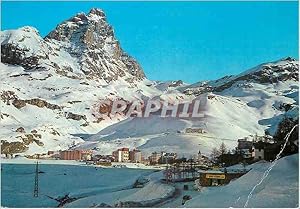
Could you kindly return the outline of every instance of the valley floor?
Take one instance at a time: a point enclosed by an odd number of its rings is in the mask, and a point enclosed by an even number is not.
[[[225,186],[200,188],[200,192],[194,189],[194,182],[187,183],[165,184],[160,181],[163,176],[163,172],[159,171],[140,169],[116,168],[96,168],[92,166],[65,165],[41,164],[39,169],[44,172],[40,174],[40,194],[38,198],[33,198],[34,172],[35,164],[7,164],[8,159],[1,167],[2,185],[1,191],[2,195],[2,201],[1,205],[5,207],[54,207],[58,206],[58,202],[48,197],[56,198],[67,194],[71,197],[75,199],[68,203],[64,204],[64,207],[102,207],[106,205],[123,205],[134,207],[146,206],[150,207],[244,207],[248,200],[248,207],[298,207],[299,182],[298,181],[299,155],[297,154],[279,159],[269,174],[262,183],[258,184],[263,176],[265,171],[271,166],[270,162],[261,161],[247,167],[252,169],[245,175]],[[189,195],[193,198],[188,201],[182,206],[182,196]],[[134,188],[133,186],[137,179],[144,186],[141,188]],[[183,190],[183,184],[189,184],[189,190]],[[249,195],[255,185],[257,185],[251,195]],[[233,167],[238,167],[241,165],[237,165]]]

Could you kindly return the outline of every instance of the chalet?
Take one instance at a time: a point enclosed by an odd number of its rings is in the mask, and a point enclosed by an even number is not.
[[[264,159],[264,151],[266,144],[265,142],[260,141],[255,143],[254,144],[254,159],[256,160],[260,160]]]
[[[50,149],[47,153],[47,155],[52,155],[56,152],[53,151],[50,151]]]
[[[271,161],[275,159],[277,155],[280,151],[281,144],[279,143],[271,143],[260,141],[255,143],[254,144],[254,160],[260,160],[265,159],[263,160]]]
[[[238,139],[237,153],[241,155],[242,155],[242,157],[246,159],[254,157],[253,147],[253,143],[252,141],[248,141],[247,138],[243,138],[245,139]]]
[[[55,159],[60,159],[60,152],[58,151],[49,151],[47,152],[48,158]]]

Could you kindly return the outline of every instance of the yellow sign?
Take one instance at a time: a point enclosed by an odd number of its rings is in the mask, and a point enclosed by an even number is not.
[[[225,174],[206,174],[206,178],[213,179],[225,179]]]

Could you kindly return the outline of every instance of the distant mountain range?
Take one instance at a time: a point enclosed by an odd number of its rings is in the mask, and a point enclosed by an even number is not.
[[[278,124],[285,117],[297,118],[299,113],[298,81],[299,67],[298,61],[289,57],[273,62],[265,63],[238,75],[229,76],[213,81],[199,82],[191,85],[178,81],[161,82],[148,80],[137,61],[123,51],[114,34],[113,28],[107,23],[105,15],[102,10],[92,9],[88,14],[80,13],[60,24],[43,39],[35,28],[27,26],[14,30],[1,31],[0,36],[1,44],[0,85],[1,124],[0,131],[1,147],[2,153],[21,153],[25,154],[44,153],[50,150],[60,150],[72,147],[91,149],[103,154],[109,154],[115,149],[122,147],[139,148],[146,154],[155,151],[174,151],[186,156],[194,155],[200,150],[204,153],[209,153],[213,146],[217,146],[223,141],[232,149],[236,144],[238,138],[264,135],[266,131],[271,135],[275,133]],[[105,111],[107,107],[99,106],[99,101],[121,99],[127,102],[137,99],[144,100],[148,98],[157,98],[163,101],[192,101],[198,98],[205,100],[205,119],[201,120],[194,118],[162,118],[153,114],[150,118],[128,118],[121,113],[116,117],[99,117],[98,112]]]

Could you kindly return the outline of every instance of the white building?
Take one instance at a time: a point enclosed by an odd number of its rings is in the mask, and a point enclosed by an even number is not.
[[[112,154],[116,162],[129,162],[129,148],[122,148],[120,149],[119,149],[113,152]]]

